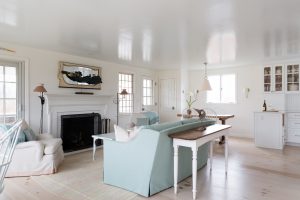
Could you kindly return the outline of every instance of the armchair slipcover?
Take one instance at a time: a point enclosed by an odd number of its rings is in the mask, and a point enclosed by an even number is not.
[[[62,140],[59,138],[55,138],[51,135],[45,133],[37,135],[37,140],[24,142],[17,144],[12,160],[7,172],[6,177],[25,176],[37,175],[50,174],[57,172],[58,166],[64,160],[64,155],[62,145]],[[25,121],[22,128],[28,126]]]

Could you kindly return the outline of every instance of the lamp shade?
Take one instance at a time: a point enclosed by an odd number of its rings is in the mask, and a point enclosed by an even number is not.
[[[125,90],[127,89],[123,89],[120,94],[123,95],[127,95],[129,93]]]
[[[45,89],[44,84],[39,84],[41,85],[36,86],[34,90],[32,91],[37,92],[43,93],[48,91]]]
[[[200,86],[200,91],[207,91],[212,90],[209,80],[206,78],[205,77],[201,85]]]

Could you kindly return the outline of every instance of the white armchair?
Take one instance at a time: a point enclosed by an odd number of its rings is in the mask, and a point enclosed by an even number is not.
[[[59,164],[63,161],[64,157],[62,146],[62,140],[59,138],[54,138],[49,134],[41,134],[37,136],[37,141],[32,141],[24,142],[17,144],[12,160],[7,172],[6,177],[25,176],[37,175],[50,174],[57,172]]]
[[[7,172],[7,170],[11,162],[12,157],[15,147],[16,147],[17,139],[21,129],[21,126],[22,122],[20,121],[18,121],[9,129],[3,134],[0,135],[0,192],[1,194],[4,189],[4,178]]]
[[[133,113],[131,116],[131,122],[138,126],[150,125],[152,124],[159,123],[159,116],[156,112],[150,111],[145,111],[147,112]]]

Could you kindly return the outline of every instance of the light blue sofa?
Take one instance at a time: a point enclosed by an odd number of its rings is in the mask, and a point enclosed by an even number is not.
[[[187,119],[189,120],[150,125],[143,128],[133,140],[125,143],[108,140],[104,140],[104,183],[119,187],[134,192],[143,196],[148,197],[163,190],[173,186],[173,150],[172,139],[167,136],[170,134],[196,128],[202,126],[208,126],[214,124],[214,120],[205,119],[201,120],[197,119]],[[189,148],[181,147],[179,149],[179,167],[178,180],[180,181],[188,177],[192,174],[192,153]],[[202,167],[206,164],[208,155],[208,144],[205,144],[198,149],[198,168]]]
[[[156,112],[150,111],[146,111],[148,112],[144,112],[140,113],[145,117],[140,117],[135,120],[137,120],[136,123],[137,126],[150,125],[155,124],[159,122],[159,116]]]

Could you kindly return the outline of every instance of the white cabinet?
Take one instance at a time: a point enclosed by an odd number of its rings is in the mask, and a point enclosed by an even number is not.
[[[264,91],[265,93],[274,92],[283,92],[284,90],[284,66],[282,65],[277,65],[273,66],[270,66],[264,67]]]
[[[285,143],[284,136],[284,117],[283,113],[277,112],[255,112],[254,115],[254,123],[255,141],[255,145],[259,147],[270,148],[279,149],[283,149]]]
[[[300,112],[291,112],[287,113],[287,142],[295,144],[300,144]]]
[[[271,82],[272,72],[272,67],[264,67],[264,92],[271,92],[271,84],[272,86]]]
[[[299,64],[290,65],[292,64],[286,66],[286,92],[290,93],[293,92],[299,92]]]

